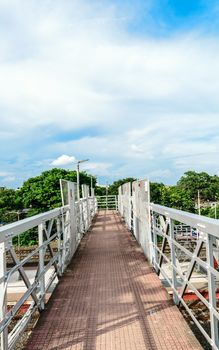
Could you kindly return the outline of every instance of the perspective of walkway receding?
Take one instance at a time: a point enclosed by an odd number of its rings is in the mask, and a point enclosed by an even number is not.
[[[123,350],[166,349],[182,350],[202,349],[179,310],[170,299],[166,290],[162,285],[158,277],[147,262],[143,253],[139,246],[121,221],[120,217],[116,212],[101,211],[94,220],[93,224],[88,234],[84,237],[76,254],[61,279],[40,318],[26,346],[26,350],[44,349],[99,350]]]

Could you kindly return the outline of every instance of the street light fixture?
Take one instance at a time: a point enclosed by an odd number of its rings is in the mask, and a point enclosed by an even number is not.
[[[85,159],[83,160],[79,160],[76,162],[77,166],[77,192],[78,202],[80,199],[80,164],[85,162],[89,161],[89,159]]]

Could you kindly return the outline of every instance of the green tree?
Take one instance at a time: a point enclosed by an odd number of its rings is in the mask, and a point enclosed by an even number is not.
[[[202,172],[198,173],[194,171],[188,171],[183,175],[177,183],[177,186],[188,193],[188,194],[194,201],[197,200],[198,190],[200,191],[200,194],[202,201],[208,201],[206,200],[213,201],[219,197],[219,177],[215,175],[213,176],[210,175],[205,172]]]
[[[9,223],[17,220],[17,215],[16,211],[17,211],[23,207],[22,201],[19,195],[19,191],[13,189],[1,188],[0,189],[0,222]]]
[[[194,202],[189,193],[177,186],[167,186],[163,189],[162,204],[164,205],[173,208],[185,211],[191,212],[195,212],[195,207]]]
[[[108,190],[108,194],[111,195],[117,195],[118,193],[118,189],[121,185],[125,183],[129,182],[133,183],[132,182],[136,181],[136,179],[131,177],[130,178],[126,178],[113,182],[113,184],[109,186]]]
[[[46,211],[53,208],[61,206],[61,197],[59,180],[62,179],[68,180],[73,182],[77,182],[77,176],[76,171],[71,171],[63,169],[55,168],[48,171],[43,172],[41,175],[31,178],[24,182],[24,183],[20,190],[20,195],[25,207],[36,209],[40,212]],[[86,184],[90,186],[91,180],[90,176],[85,172],[80,172],[80,184]],[[95,187],[96,180],[93,176],[93,183]]]
[[[95,189],[95,195],[98,196],[105,196],[106,194],[106,186],[96,186]]]
[[[150,200],[152,203],[159,204],[161,205],[163,202],[163,193],[165,189],[165,185],[162,183],[150,182]]]

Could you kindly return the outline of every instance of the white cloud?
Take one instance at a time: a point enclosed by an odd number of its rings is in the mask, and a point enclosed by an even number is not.
[[[1,125],[0,142],[2,168],[21,177],[32,174],[36,167],[38,172],[51,164],[56,167],[72,164],[76,157],[66,155],[73,151],[77,158],[91,158],[89,170],[112,178],[131,175],[139,177],[149,174],[167,176],[167,167],[174,178],[190,167],[218,172],[217,150],[219,146],[219,102],[218,98],[219,80],[219,39],[215,37],[203,37],[197,33],[185,33],[161,39],[137,36],[126,31],[127,18],[132,16],[128,11],[120,16],[116,5],[107,6],[96,1],[49,1],[23,0],[22,2],[1,0],[0,11],[9,21],[0,23],[0,121]],[[89,136],[88,128],[101,131],[95,136]],[[62,132],[61,142],[56,136]],[[68,133],[67,142],[62,134]],[[11,142],[6,145],[5,138]],[[56,159],[57,154],[63,154]]]
[[[60,156],[56,159],[51,162],[51,165],[56,166],[64,166],[69,165],[76,162],[76,158],[73,156],[71,156],[65,155],[64,154]]]
[[[0,171],[0,177],[5,177],[10,175],[10,173],[6,172],[4,172]]]
[[[39,13],[36,1],[23,1],[22,11],[19,6],[3,3],[12,19],[17,25],[14,29],[14,35],[19,39],[16,45],[23,44],[20,49],[24,48],[23,57],[14,52],[11,32],[2,32],[3,40],[6,36],[8,40],[8,49],[1,52],[2,60],[0,67],[1,82],[0,87],[0,103],[10,116],[3,123],[7,129],[12,125],[28,129],[51,124],[63,130],[81,128],[100,123],[112,129],[113,123],[125,127],[133,124],[133,115],[135,123],[144,123],[147,116],[154,114],[158,109],[164,112],[198,109],[205,113],[210,109],[219,112],[217,91],[219,86],[219,52],[217,39],[203,39],[192,34],[166,39],[135,39],[123,31],[123,21],[112,21],[119,16],[111,7],[98,9],[94,1],[93,5],[80,1],[69,3],[64,1],[62,6],[55,2],[53,8],[45,4],[43,11]],[[23,42],[21,38],[23,32],[29,33]],[[145,104],[139,112],[138,101]],[[132,104],[128,114],[124,106]]]
[[[89,162],[85,164],[84,164],[83,168],[88,171],[92,172],[92,174],[100,176],[108,176],[110,173],[110,169],[111,169],[113,164],[109,163],[99,162]]]
[[[5,182],[9,183],[10,181],[10,183],[15,181],[16,179],[16,177],[14,176],[8,176],[4,178],[4,182]]]

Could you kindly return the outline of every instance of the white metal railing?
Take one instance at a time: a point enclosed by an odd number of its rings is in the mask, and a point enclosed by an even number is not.
[[[162,274],[163,278],[166,280],[173,291],[173,298],[175,303],[183,305],[199,329],[214,349],[219,349],[218,334],[218,327],[219,315],[217,307],[216,291],[219,279],[219,273],[216,268],[214,259],[218,258],[216,254],[219,236],[219,222],[216,220],[157,205],[151,204],[152,224],[152,239],[153,253],[152,262],[158,274]],[[183,298],[184,294],[187,289],[191,290],[200,300],[201,303],[208,309],[210,318],[211,329],[209,334],[200,322],[199,322],[190,308]],[[175,231],[175,225],[179,222],[188,225],[192,228],[199,230],[200,236],[192,250],[187,248],[183,242],[179,241]],[[205,286],[208,292],[208,298],[202,295],[192,278],[192,274],[195,268],[201,269],[202,273],[198,275],[202,277]],[[183,253],[185,262],[185,256],[187,259],[187,264],[185,272],[180,265],[179,252]],[[168,255],[165,251],[168,244],[170,251]],[[200,251],[204,251],[204,258],[200,257]],[[171,266],[171,274],[166,273]],[[159,246],[159,238],[161,238],[162,244]]]
[[[98,210],[118,210],[118,196],[114,195],[107,195],[103,196],[96,196]]]
[[[219,349],[219,315],[217,301],[217,288],[219,288],[219,273],[218,269],[219,255],[219,220],[217,220],[154,204],[149,202],[149,183],[146,181],[138,181],[135,185],[135,191],[137,188],[137,195],[132,191],[130,198],[126,198],[124,202],[122,196],[119,196],[119,210],[130,201],[129,212],[124,218],[128,227],[131,223],[131,229],[134,235],[142,247],[147,257],[164,283],[172,289],[174,302],[178,305],[182,304],[187,311],[193,321],[210,344],[213,349]],[[192,292],[197,298],[202,306],[208,311],[205,312],[209,315],[210,325],[210,331],[197,319],[194,311],[184,299],[185,292]],[[146,182],[146,186],[140,186],[141,182]],[[201,281],[202,287],[197,283],[197,279]],[[144,196],[138,192],[145,192]],[[141,208],[145,210],[143,216]]]
[[[0,320],[1,350],[5,350],[12,349],[22,333],[31,318],[32,314],[38,309],[40,311],[44,309],[46,294],[54,280],[62,275],[73,256],[84,233],[88,230],[92,220],[96,212],[96,200],[92,197],[83,198],[79,202],[75,202],[73,192],[75,184],[68,182],[67,190],[68,204],[56,209],[4,226],[0,228]],[[19,260],[12,242],[13,238],[29,230],[35,230],[38,234],[38,247],[27,256]],[[23,282],[26,289],[16,303],[9,310],[7,300],[8,288],[10,280],[17,271]],[[36,269],[34,279],[29,277],[25,269],[25,265],[30,262],[34,256],[38,258],[38,266]],[[21,308],[28,301],[29,306],[27,310],[13,328],[11,329],[12,322]],[[7,265],[7,255],[10,255],[14,265],[13,267]],[[46,253],[50,256],[49,261],[44,258]]]

